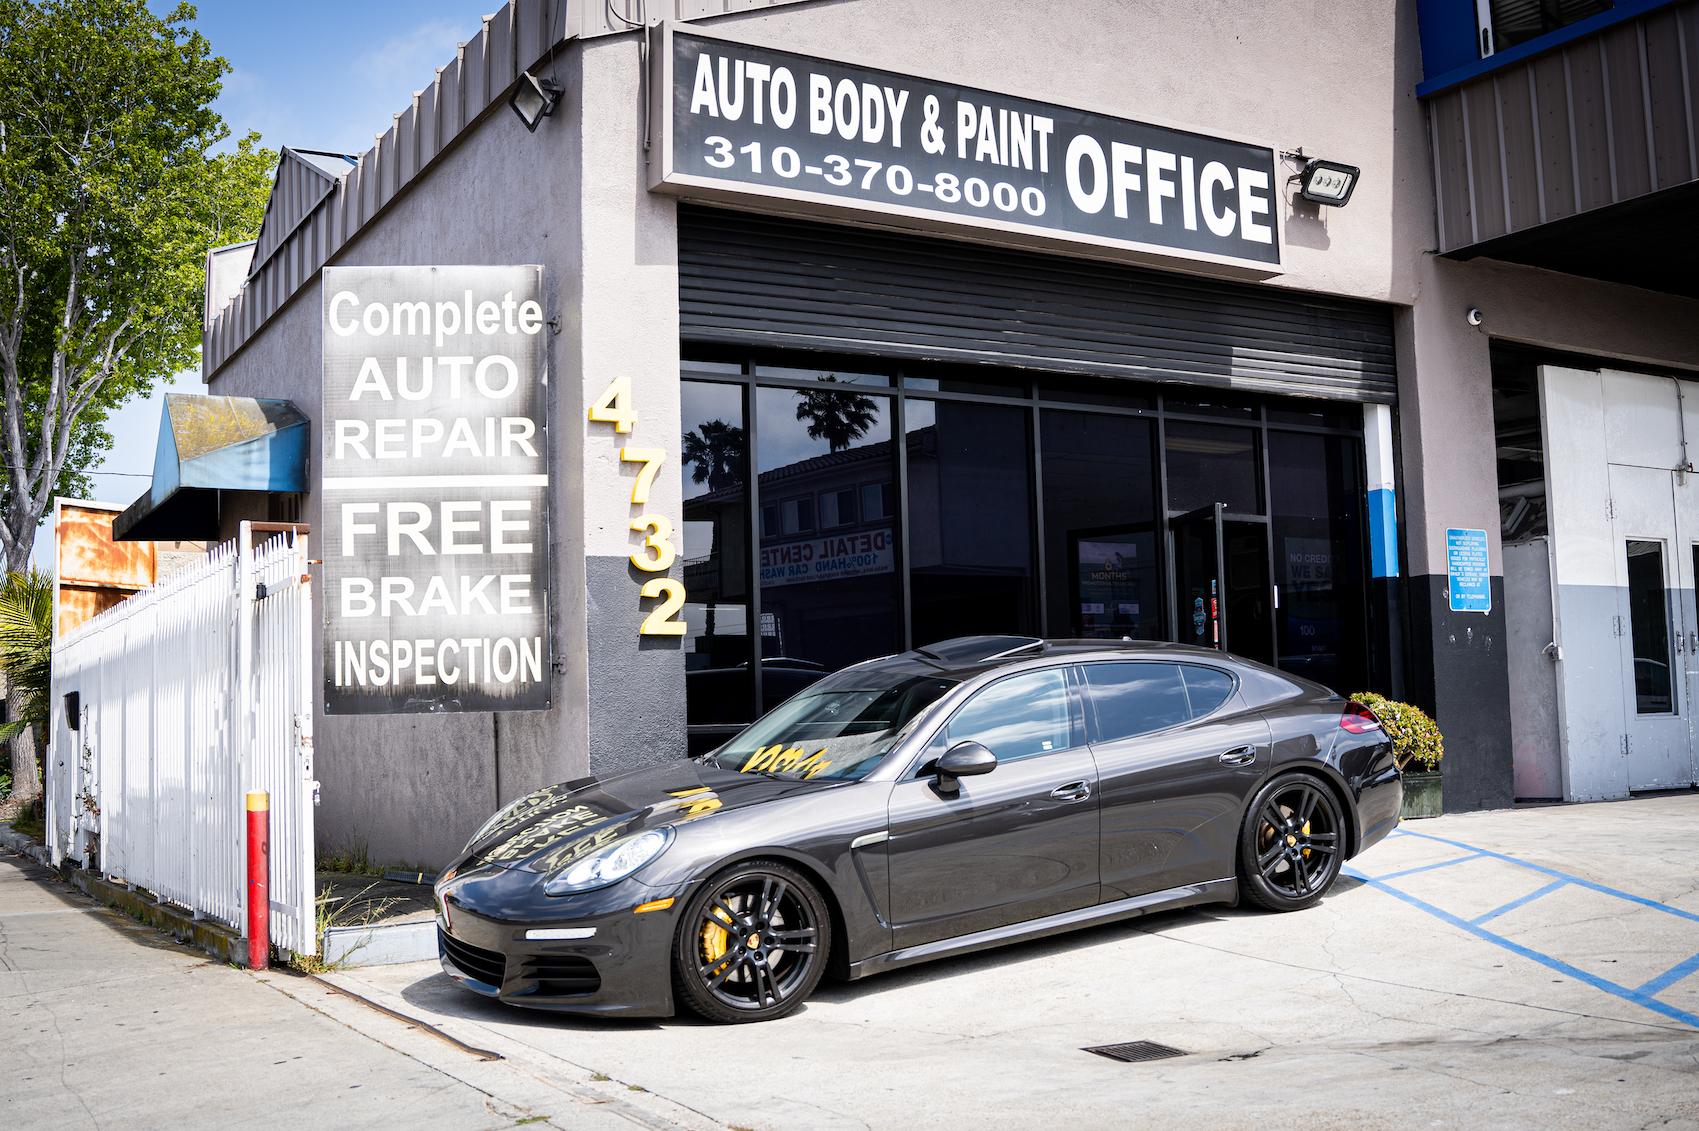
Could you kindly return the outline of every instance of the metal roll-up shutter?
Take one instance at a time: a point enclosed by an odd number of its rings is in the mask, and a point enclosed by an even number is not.
[[[729,343],[900,358],[1001,365],[1343,400],[1394,403],[1396,391],[1390,307],[1269,287],[1176,275],[1121,265],[890,232],[682,205],[679,211],[680,331],[685,342]]]

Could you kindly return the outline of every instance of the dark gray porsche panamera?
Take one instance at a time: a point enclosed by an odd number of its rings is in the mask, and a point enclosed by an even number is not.
[[[826,973],[849,978],[1163,909],[1244,899],[1270,910],[1298,910],[1322,898],[1344,862],[1396,827],[1402,791],[1389,740],[1371,712],[1314,684],[1231,655],[1179,645],[974,636],[856,665],[814,683],[707,756],[601,779],[573,780],[522,798],[490,819],[436,884],[442,968],[469,989],[516,1005],[584,1014],[669,1017],[681,1005],[714,1021],[763,1021],[796,1009]]]

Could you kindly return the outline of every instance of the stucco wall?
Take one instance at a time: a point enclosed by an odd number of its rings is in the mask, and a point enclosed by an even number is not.
[[[1441,608],[1446,527],[1488,529],[1492,570],[1501,574],[1488,357],[1490,335],[1633,361],[1699,367],[1699,303],[1500,264],[1436,259],[1426,117],[1413,92],[1420,71],[1414,3],[1325,5],[1297,0],[1250,6],[1096,0],[1066,6],[1066,21],[1018,0],[824,0],[713,24],[736,38],[1340,159],[1363,167],[1362,182],[1346,209],[1319,209],[1285,198],[1279,208],[1285,269],[1267,285],[1385,301],[1399,306],[1401,518],[1413,653],[1412,693],[1436,706],[1454,741],[1456,800],[1475,805],[1508,801],[1510,769],[1502,611],[1463,621]],[[565,47],[547,70],[568,88],[560,110],[531,135],[499,105],[338,256],[337,263],[544,263],[551,288],[554,450],[559,479],[553,538],[558,673],[553,711],[529,715],[316,720],[326,846],[363,843],[376,859],[439,863],[494,805],[541,783],[682,754],[683,676],[678,640],[640,637],[632,517],[654,512],[682,531],[678,456],[676,202],[647,190],[638,38],[629,34]],[[289,397],[318,420],[319,300],[315,282],[214,379],[213,392]],[[617,376],[630,377],[639,423],[630,437],[586,422],[583,408]],[[647,508],[630,505],[631,466],[617,460],[621,444],[667,448],[669,459]],[[1465,325],[1470,305],[1487,312],[1483,331]]]
[[[562,113],[531,135],[504,106],[498,106],[425,176],[353,240],[334,261],[338,264],[543,264],[547,270],[548,316],[560,320],[550,346],[553,468],[557,483],[551,538],[557,664],[552,711],[522,713],[412,716],[328,716],[315,711],[316,770],[323,787],[318,821],[320,850],[363,849],[376,861],[437,865],[446,861],[496,805],[538,787],[587,772],[583,509],[579,466],[583,458],[579,385],[579,305],[583,274],[578,240],[581,131],[576,116]],[[213,394],[288,397],[314,421],[316,467],[320,408],[320,285],[316,279],[210,381]],[[306,498],[303,515],[324,538],[319,493]],[[577,87],[576,56],[562,55],[556,69],[562,81]],[[319,664],[322,624],[315,627],[315,666]]]

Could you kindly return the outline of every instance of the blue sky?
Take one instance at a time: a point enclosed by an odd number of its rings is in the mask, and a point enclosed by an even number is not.
[[[208,0],[198,5],[198,26],[232,67],[217,105],[235,137],[256,130],[270,149],[285,146],[363,153],[409,102],[412,92],[425,87],[452,57],[457,44],[475,36],[482,16],[500,7],[499,0],[296,0],[284,4],[239,0]],[[95,499],[128,504],[148,487],[165,391],[205,392],[198,373],[180,374],[147,398],[132,401],[114,413],[109,426],[115,441],[93,477]],[[37,541],[37,563],[51,569],[50,521]],[[174,3],[149,0],[153,11],[165,13]]]

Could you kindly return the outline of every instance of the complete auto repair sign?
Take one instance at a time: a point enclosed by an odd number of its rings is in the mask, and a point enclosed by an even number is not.
[[[693,196],[781,198],[900,216],[940,218],[967,225],[1252,267],[1266,274],[1280,265],[1274,154],[1270,148],[896,73],[757,47],[669,27],[655,87],[662,145],[652,173],[653,186]]]
[[[325,706],[326,713],[523,710],[549,707],[551,659],[548,607],[549,478],[547,472],[545,323],[541,266],[469,267],[325,267],[323,274],[322,530]]]

